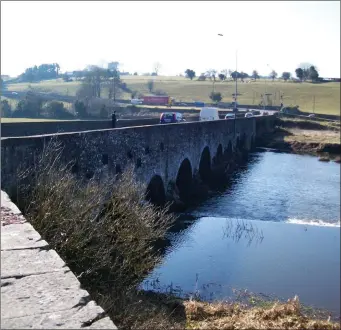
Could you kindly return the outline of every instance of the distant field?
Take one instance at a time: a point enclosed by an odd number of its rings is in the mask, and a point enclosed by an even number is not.
[[[313,98],[315,95],[315,113],[340,115],[340,83],[333,83],[335,82],[320,84],[284,82],[280,81],[261,80],[256,82],[246,83],[238,83],[239,102],[242,104],[259,105],[262,93],[272,93],[272,105],[280,105],[280,94],[283,94],[284,105],[299,105],[301,110],[307,112],[313,112]],[[180,102],[188,102],[199,101],[210,102],[209,95],[212,91],[213,85],[211,81],[200,82],[195,79],[192,81],[183,77],[167,77],[123,76],[122,79],[132,91],[137,91],[141,93],[148,94],[147,81],[154,78],[154,90],[159,90],[163,91]],[[28,90],[30,86],[37,91],[46,92],[54,92],[66,95],[75,95],[80,83],[75,81],[67,83],[60,79],[37,83],[27,84],[29,83],[13,84],[8,86],[8,90]],[[231,102],[234,91],[235,85],[233,81],[223,82],[218,81],[215,85],[215,90],[222,93],[224,102]],[[130,99],[130,94],[124,93],[119,97],[125,99]],[[104,98],[107,92],[104,92]]]

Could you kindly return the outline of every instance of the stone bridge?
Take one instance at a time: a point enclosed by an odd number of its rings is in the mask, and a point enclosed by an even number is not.
[[[170,184],[176,184],[180,194],[185,192],[194,176],[198,175],[205,181],[213,165],[230,156],[238,149],[249,150],[259,136],[272,130],[274,126],[274,115],[241,119],[146,126],[91,131],[27,137],[2,138],[1,153],[1,177],[2,189],[12,195],[16,188],[18,171],[31,166],[46,144],[53,137],[58,137],[64,147],[62,156],[65,161],[75,161],[71,171],[85,178],[98,177],[113,177],[118,173],[122,172],[127,165],[133,164],[138,178],[148,185],[150,193],[149,197],[159,204],[165,197],[165,193]]]

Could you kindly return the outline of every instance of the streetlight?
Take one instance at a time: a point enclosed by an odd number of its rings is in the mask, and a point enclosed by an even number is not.
[[[237,94],[238,96],[237,82],[238,78],[237,73],[237,49],[236,52],[236,64],[235,75],[236,73],[235,82],[235,91],[234,100],[235,98],[234,106],[234,110],[236,113],[238,109],[237,108]],[[224,35],[220,33],[217,35],[223,37]]]

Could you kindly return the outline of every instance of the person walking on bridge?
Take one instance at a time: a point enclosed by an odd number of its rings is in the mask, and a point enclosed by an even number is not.
[[[115,110],[112,114],[111,119],[112,117],[112,128],[116,128],[117,117],[116,116],[116,112]]]

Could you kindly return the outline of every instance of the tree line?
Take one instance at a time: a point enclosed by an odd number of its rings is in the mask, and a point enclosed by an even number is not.
[[[247,78],[251,78],[255,80],[260,79],[260,75],[259,75],[257,70],[253,70],[252,74],[250,75],[242,71],[241,72],[229,70],[224,70],[219,73],[215,70],[211,69],[205,72],[200,74],[197,80],[201,81],[205,81],[207,79],[215,81],[219,79],[220,81],[224,81],[228,79],[228,77],[235,81],[239,78],[242,83]],[[311,80],[312,82],[316,82],[320,80],[318,71],[315,65],[302,65],[295,70],[296,76],[301,82],[304,81]],[[185,76],[191,80],[193,80],[196,76],[196,72],[190,68],[185,71]],[[283,72],[279,78],[285,81],[291,80],[292,76],[290,72]],[[273,69],[268,76],[270,78],[274,81],[278,77],[278,73]]]

